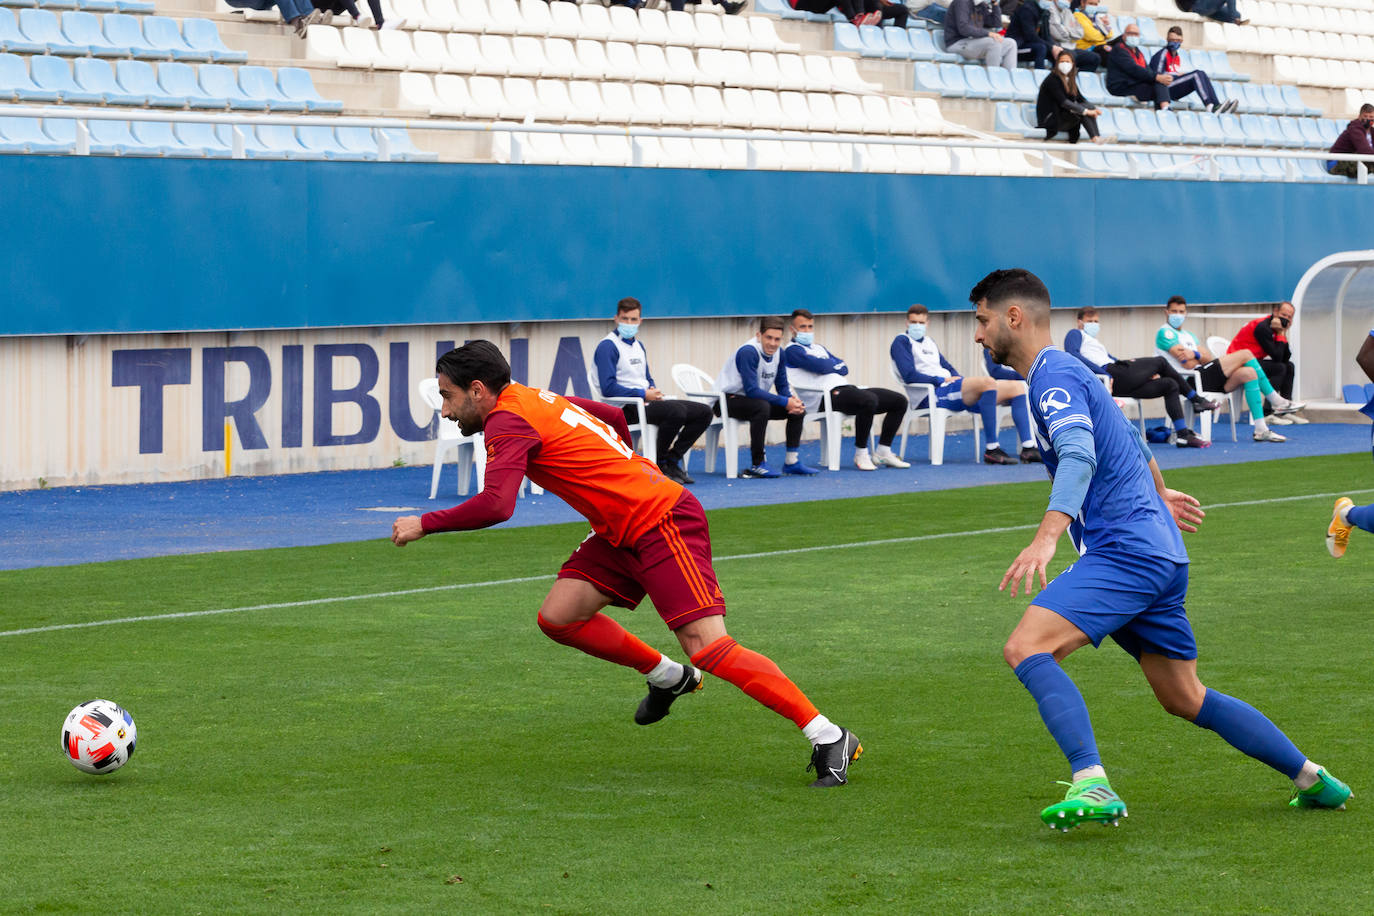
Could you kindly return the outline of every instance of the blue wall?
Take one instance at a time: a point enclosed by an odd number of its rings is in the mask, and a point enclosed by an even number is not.
[[[1042,275],[1058,305],[1157,304],[1176,291],[1195,301],[1263,301],[1287,296],[1309,264],[1332,251],[1374,246],[1374,212],[1366,189],[1328,185],[699,171],[521,166],[173,161],[0,156],[0,195],[9,218],[5,242],[8,282],[0,318],[0,335],[452,323],[604,317],[622,295],[637,295],[655,317],[779,313],[801,305],[819,312],[897,311],[918,300],[933,308],[963,308],[969,286],[994,267],[1025,266]]]

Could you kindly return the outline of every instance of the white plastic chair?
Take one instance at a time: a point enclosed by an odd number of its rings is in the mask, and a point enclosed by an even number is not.
[[[477,491],[482,491],[484,484],[486,453],[483,434],[479,432],[471,437],[463,435],[457,423],[439,416],[438,421],[438,435],[429,496],[431,500],[436,498],[443,465],[446,461],[448,453],[453,452],[458,463],[457,492],[458,496],[466,496],[475,469]],[[417,392],[422,400],[437,413],[443,408],[436,377],[427,377],[417,382]]]
[[[819,402],[814,410],[808,410],[804,416],[804,422],[816,421],[821,424],[822,453],[825,457],[825,466],[832,471],[839,471],[842,436],[842,426],[845,415],[833,408],[829,390],[805,388],[793,385],[793,390],[800,397],[802,392],[819,395]]]
[[[593,400],[619,407],[632,406],[636,408],[637,421],[632,422],[626,418],[632,434],[638,436],[640,453],[647,459],[656,462],[656,446],[658,429],[656,425],[647,422],[644,398],[637,397],[605,396],[602,391],[599,378],[595,369],[588,369],[587,378]]]
[[[903,384],[908,401],[908,408],[903,420],[901,439],[898,454],[904,460],[911,421],[924,417],[929,421],[929,451],[931,466],[943,465],[945,429],[951,412],[944,408],[937,406],[936,389],[935,385],[923,383],[907,385],[894,365],[889,363],[890,372],[898,382]],[[974,435],[975,461],[981,457],[978,429],[975,422]]]
[[[1244,387],[1239,387],[1228,393],[1204,393],[1204,396],[1225,401],[1231,425],[1232,440],[1236,442],[1236,417],[1243,412],[1245,416],[1249,417],[1248,410],[1244,398]],[[1222,337],[1214,335],[1207,338],[1207,345],[1214,357],[1219,358],[1226,353],[1232,341]],[[1210,425],[1210,411],[1206,422]],[[1205,434],[1204,438],[1211,438]]]
[[[678,389],[686,397],[718,408],[719,414],[704,433],[705,467],[707,473],[715,473],[718,446],[723,444],[725,452],[725,470],[727,479],[738,478],[738,460],[740,429],[748,426],[744,422],[729,418],[726,412],[726,399],[724,394],[715,391],[713,378],[695,366],[680,363],[671,366],[671,374]]]

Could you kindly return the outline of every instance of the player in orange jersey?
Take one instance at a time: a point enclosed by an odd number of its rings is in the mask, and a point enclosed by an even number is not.
[[[849,764],[862,752],[857,737],[824,717],[772,660],[739,644],[726,633],[724,600],[713,569],[707,520],[697,499],[628,446],[631,436],[619,409],[510,382],[509,363],[493,343],[477,339],[440,357],[436,367],[445,418],[458,422],[465,436],[484,431],[487,450],[484,490],[452,509],[397,518],[391,538],[399,547],[430,533],[486,527],[509,519],[515,509],[520,481],[524,476],[562,498],[591,522],[593,530],[563,565],[538,614],[537,623],[550,639],[647,675],[648,692],[635,713],[636,723],[646,726],[663,718],[676,698],[701,688],[703,669],[735,685],[751,697],[794,722],[813,746],[810,765],[819,777],[810,784],[821,788],[846,784]],[[634,609],[647,594],[688,655],[692,664],[686,666],[656,651],[601,611],[609,605]]]

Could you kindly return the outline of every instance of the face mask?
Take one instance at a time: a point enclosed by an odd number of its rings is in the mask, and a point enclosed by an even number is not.
[[[799,332],[794,335],[795,341],[802,346],[809,347],[814,341],[814,332]]]
[[[1166,46],[1170,52],[1177,52],[1181,47],[1181,41],[1169,41]]]
[[[1291,319],[1280,317],[1279,316],[1278,320],[1282,327],[1286,330],[1291,324]]]
[[[1133,49],[1137,48],[1139,44],[1139,35],[1126,35],[1124,38],[1124,42],[1127,47]]]
[[[911,339],[919,341],[923,339],[925,335],[926,325],[923,323],[908,323],[907,334]]]
[[[1057,69],[1066,76],[1070,74],[1073,68],[1073,63],[1065,61],[1057,64]]]
[[[617,324],[617,330],[622,339],[627,340],[634,340],[639,326],[634,324],[622,324]]]
[[[1174,313],[1168,315],[1167,321],[1170,327],[1176,330],[1180,328],[1183,324],[1186,316],[1182,314]]]
[[[1071,5],[1067,0],[1057,0],[1057,6],[1062,10],[1069,10]]]
[[[1097,322],[1085,322],[1083,328],[1084,333],[1093,338],[1096,338],[1100,329],[1100,324]]]

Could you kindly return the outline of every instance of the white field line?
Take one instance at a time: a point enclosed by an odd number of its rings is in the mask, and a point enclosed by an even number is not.
[[[391,598],[448,591],[528,583],[554,579],[554,574],[541,575],[330,597],[288,602],[127,617],[43,626],[0,631],[0,638],[112,625],[210,616],[252,611],[292,608],[351,601]],[[814,552],[913,543],[943,539],[1031,530],[1038,528],[1038,523],[988,528],[794,548],[714,557],[714,562],[764,558]],[[1210,510],[1316,499],[1331,499],[1344,495],[1374,492],[1374,488],[1338,492],[1276,497],[1205,505],[1203,510]]]

